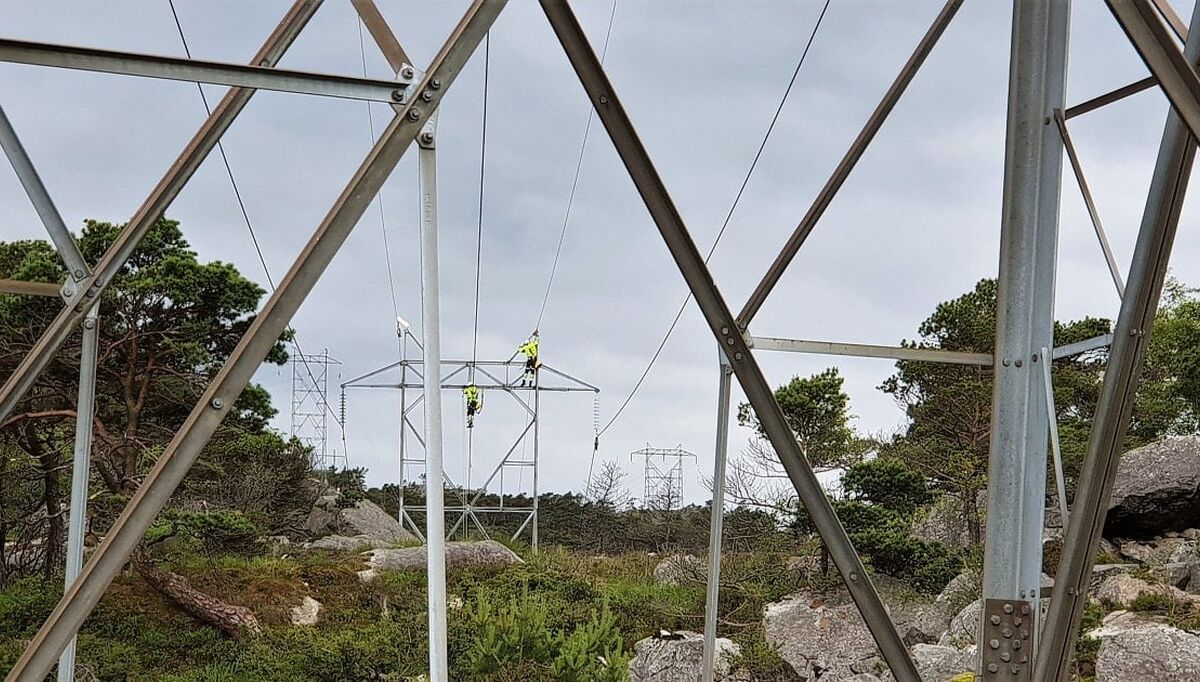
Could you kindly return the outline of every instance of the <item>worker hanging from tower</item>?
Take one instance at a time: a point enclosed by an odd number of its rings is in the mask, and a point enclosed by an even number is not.
[[[536,329],[531,336],[519,347],[518,352],[524,354],[526,358],[524,373],[522,377],[520,386],[535,385],[536,373],[541,365],[539,358],[539,334]]]
[[[474,382],[464,387],[463,392],[466,404],[467,428],[473,428],[475,416],[482,411],[483,407],[482,396],[482,390],[477,387]]]

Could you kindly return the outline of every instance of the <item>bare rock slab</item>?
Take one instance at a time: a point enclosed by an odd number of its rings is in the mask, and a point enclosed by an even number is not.
[[[863,673],[873,673],[882,666],[875,644],[855,606],[847,601],[827,601],[826,597],[801,593],[764,607],[764,629],[766,639],[803,680],[844,680]]]
[[[635,654],[629,665],[630,682],[698,682],[702,680],[703,636],[699,633],[687,631],[661,633],[657,636],[638,641],[634,646]],[[736,644],[725,638],[716,638],[715,645],[714,675],[716,680],[731,680],[731,661],[740,651]]]
[[[1182,531],[1200,526],[1200,435],[1169,438],[1128,452],[1121,459],[1107,513],[1104,533],[1106,537],[1138,538],[1155,536],[1169,530]]]
[[[493,540],[476,542],[446,542],[446,563],[448,570],[469,566],[505,566],[524,562],[520,557],[507,547]],[[423,571],[427,569],[426,550],[425,546],[390,549],[384,548],[371,550],[363,554],[367,556],[368,570]]]
[[[1137,681],[1172,682],[1191,682],[1200,679],[1200,637],[1172,627],[1157,623],[1146,623],[1138,627],[1127,628],[1102,640],[1095,666],[1096,682],[1133,682]]]

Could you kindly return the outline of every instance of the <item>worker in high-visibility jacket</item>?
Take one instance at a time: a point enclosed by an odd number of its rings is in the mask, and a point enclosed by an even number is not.
[[[541,365],[539,358],[539,333],[535,331],[528,340],[519,347],[518,352],[525,355],[526,359],[524,373],[521,381],[521,385],[534,384],[537,371]]]
[[[482,411],[483,407],[482,396],[482,391],[475,384],[468,384],[463,390],[466,406],[467,428],[473,428],[475,416]]]

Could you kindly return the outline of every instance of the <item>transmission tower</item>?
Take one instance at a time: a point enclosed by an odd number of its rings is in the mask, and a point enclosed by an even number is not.
[[[670,511],[682,505],[684,489],[684,472],[683,463],[686,458],[696,459],[696,455],[678,446],[674,448],[655,448],[648,445],[631,453],[631,459],[639,456],[644,458],[644,490],[643,507],[655,511]]]
[[[315,463],[319,469],[341,469],[347,466],[346,452],[329,447],[328,436],[328,418],[330,411],[328,400],[328,373],[330,365],[342,364],[330,356],[327,349],[318,354],[305,355],[298,347],[293,346],[290,362],[292,367],[291,435],[312,448]]]

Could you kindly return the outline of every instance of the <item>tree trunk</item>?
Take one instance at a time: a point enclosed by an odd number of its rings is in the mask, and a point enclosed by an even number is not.
[[[159,568],[143,549],[139,548],[134,553],[132,560],[134,567],[145,581],[169,600],[200,621],[217,628],[236,639],[248,634],[261,634],[261,626],[252,611],[245,607],[229,604],[193,588],[184,577],[172,572]]]

